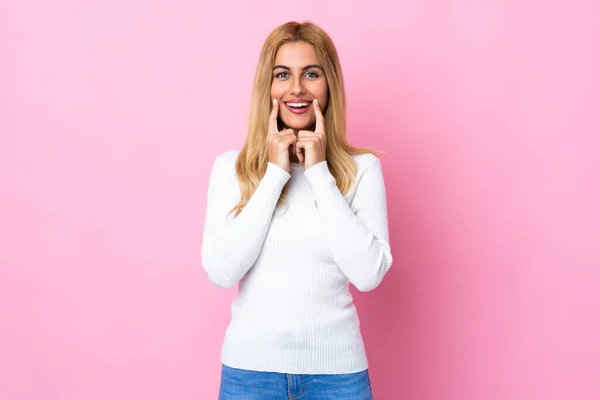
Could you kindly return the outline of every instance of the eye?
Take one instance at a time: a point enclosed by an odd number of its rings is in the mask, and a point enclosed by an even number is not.
[[[310,78],[314,78],[313,79],[318,77],[319,75],[314,72],[310,71],[312,72],[307,72],[306,76],[313,75],[311,76],[310,77]]]
[[[276,73],[275,76],[277,78],[281,78],[279,79],[287,77],[287,72],[278,72],[280,73]]]

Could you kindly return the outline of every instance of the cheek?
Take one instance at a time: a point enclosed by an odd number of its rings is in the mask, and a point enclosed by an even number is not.
[[[285,88],[279,83],[274,82],[271,86],[271,91],[270,89],[271,97],[277,98],[282,97],[285,93]]]
[[[324,94],[318,97],[319,102],[322,113],[327,107],[329,102],[329,98],[327,93]]]
[[[319,91],[317,97],[318,98],[320,103],[324,106],[326,106],[328,102],[329,98],[328,93],[328,88],[326,84],[319,88]]]
[[[327,105],[329,99],[327,93],[326,93],[319,97],[319,102],[325,106],[326,105]]]

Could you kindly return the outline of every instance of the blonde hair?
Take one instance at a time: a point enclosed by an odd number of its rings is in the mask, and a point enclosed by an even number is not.
[[[240,201],[230,212],[235,212],[235,216],[239,215],[253,194],[266,171],[268,160],[267,144],[266,140],[269,115],[272,107],[270,93],[273,76],[272,71],[278,49],[284,44],[290,42],[304,42],[313,46],[322,65],[328,86],[329,96],[328,104],[324,113],[326,141],[326,159],[330,173],[334,176],[341,193],[345,195],[354,183],[357,169],[351,154],[375,153],[373,149],[352,147],[346,140],[346,103],[343,77],[337,52],[331,39],[322,29],[310,22],[299,23],[292,21],[283,24],[272,31],[266,39],[261,51],[254,79],[250,108],[248,130],[246,140],[236,159],[235,170],[238,178],[241,195]],[[287,183],[281,193],[277,204],[285,203],[287,191]]]

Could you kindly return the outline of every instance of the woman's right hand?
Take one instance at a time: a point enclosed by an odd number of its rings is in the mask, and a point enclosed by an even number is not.
[[[289,173],[290,171],[290,147],[297,142],[297,138],[294,133],[293,129],[285,129],[280,132],[278,129],[277,122],[279,107],[279,103],[277,99],[274,99],[271,113],[269,118],[269,122],[267,138],[268,158],[268,162],[275,164]]]

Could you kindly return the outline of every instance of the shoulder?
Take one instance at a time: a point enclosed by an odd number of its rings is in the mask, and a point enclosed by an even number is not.
[[[211,187],[224,197],[219,201],[229,201],[229,199],[239,199],[239,189],[237,176],[235,170],[235,162],[240,150],[236,149],[231,149],[216,155],[213,160],[209,181],[209,189]]]
[[[213,162],[213,170],[218,171],[221,173],[225,173],[229,172],[234,171],[235,162],[240,151],[240,149],[231,149],[218,154],[215,158]]]
[[[215,161],[218,161],[220,164],[231,165],[233,166],[241,149],[231,149],[217,155]]]
[[[235,162],[240,151],[239,149],[231,149],[216,155],[212,162],[210,177],[213,185],[226,186],[230,186],[230,182],[236,181],[237,177],[235,170]]]
[[[351,154],[357,167],[357,178],[360,178],[364,173],[366,171],[373,167],[380,168],[381,164],[380,159],[375,155],[371,153],[364,153],[360,154]]]
[[[359,187],[366,187],[369,192],[378,186],[380,181],[383,185],[382,178],[381,161],[375,154],[369,153],[362,153],[358,154],[354,153],[352,157],[357,168],[355,180],[351,188],[345,196],[347,200],[352,201],[356,192]],[[370,194],[375,195],[375,192]]]

